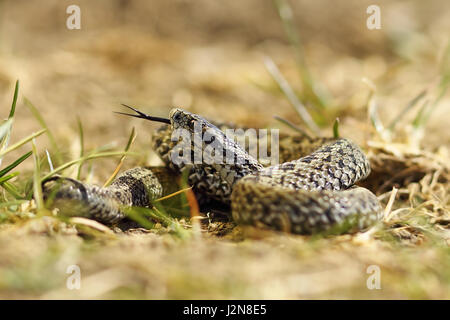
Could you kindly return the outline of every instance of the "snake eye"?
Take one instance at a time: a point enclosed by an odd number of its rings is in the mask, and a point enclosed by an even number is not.
[[[173,120],[174,122],[178,122],[180,121],[182,116],[180,112],[176,112],[173,116]]]

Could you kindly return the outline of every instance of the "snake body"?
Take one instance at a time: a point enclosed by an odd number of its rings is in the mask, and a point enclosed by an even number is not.
[[[353,186],[356,182],[367,177],[370,172],[369,162],[359,147],[348,139],[312,138],[301,136],[280,136],[280,157],[283,163],[274,166],[266,167],[242,148],[240,144],[226,135],[222,130],[227,126],[216,125],[198,115],[176,108],[171,111],[168,120],[148,116],[134,109],[138,113],[137,117],[166,123],[153,134],[153,148],[163,161],[169,171],[176,173],[188,171],[188,181],[201,203],[216,201],[230,206],[233,219],[238,223],[256,225],[299,234],[309,234],[336,229],[340,232],[365,229],[381,218],[381,207],[375,195],[365,188]],[[168,179],[164,169],[144,168],[134,168],[123,173],[107,188],[92,186],[73,179],[55,177],[43,183],[44,195],[53,194],[53,205],[72,215],[83,215],[107,223],[116,222],[125,217],[123,206],[150,206],[152,201],[168,193],[168,189],[173,188],[173,179]],[[194,156],[194,150],[202,150],[204,157],[200,163],[174,163],[174,155],[180,153],[180,144]],[[190,135],[177,141],[172,141],[173,132],[182,128]],[[195,140],[195,128],[200,128],[203,135],[209,135],[209,140]],[[212,145],[221,152],[204,153]],[[229,162],[217,162],[218,157],[233,159]]]

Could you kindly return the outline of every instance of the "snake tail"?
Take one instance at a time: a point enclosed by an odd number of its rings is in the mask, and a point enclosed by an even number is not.
[[[110,186],[106,187],[100,187],[93,185],[88,185],[74,179],[56,176],[44,181],[42,186],[45,200],[50,203],[50,208],[58,208],[63,215],[70,216],[84,216],[105,223],[115,223],[127,216],[123,208],[132,206],[147,207],[151,205],[151,201],[155,200],[161,197],[163,193],[163,188],[156,174],[149,169],[145,168],[134,168],[124,172],[118,176]]]

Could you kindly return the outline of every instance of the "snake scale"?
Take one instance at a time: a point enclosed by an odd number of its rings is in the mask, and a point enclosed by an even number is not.
[[[231,208],[232,219],[236,222],[300,234],[311,234],[332,230],[346,232],[363,230],[382,218],[381,206],[375,195],[367,189],[353,185],[370,174],[370,165],[362,150],[348,139],[312,138],[301,135],[280,135],[279,154],[281,164],[265,167],[236,141],[228,137],[223,131],[232,125],[214,124],[200,116],[177,108],[171,110],[168,119],[149,116],[133,108],[136,113],[127,115],[164,123],[154,134],[152,140],[153,148],[164,163],[165,167],[134,168],[120,174],[109,187],[103,188],[91,185],[69,178],[55,176],[43,182],[44,197],[53,197],[52,206],[69,215],[85,216],[106,223],[115,223],[127,216],[123,209],[130,206],[149,207],[152,202],[174,189],[174,176],[188,169],[188,180],[201,204],[215,201]],[[172,137],[176,129],[183,129],[191,135],[190,139],[183,138],[192,152],[197,147],[204,152],[212,142],[224,153],[220,156],[231,157],[234,161],[221,163],[205,158],[199,163],[174,163],[173,154],[181,151],[176,149],[177,143]],[[210,133],[210,141],[199,141],[194,138],[194,128],[200,128],[203,134]]]

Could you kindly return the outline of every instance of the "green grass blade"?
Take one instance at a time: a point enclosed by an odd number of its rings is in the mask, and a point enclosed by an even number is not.
[[[438,96],[434,101],[432,105],[425,114],[423,121],[423,125],[425,125],[428,121],[432,113],[436,108],[441,100],[445,95],[448,89],[448,82],[441,86],[441,90]]]
[[[376,87],[374,83],[370,80],[366,78],[363,78],[362,81],[364,84],[368,86],[369,92],[367,100],[365,107],[367,111],[370,122],[376,131],[381,135],[383,134],[384,130],[384,126],[378,114],[378,105],[376,101]]]
[[[56,168],[44,176],[41,180],[45,180],[58,173],[80,162],[81,161],[85,161],[93,159],[100,158],[116,156],[123,156],[124,154],[129,155],[136,155],[135,153],[125,152],[121,151],[119,152],[106,152],[102,153],[92,154],[85,156],[82,158],[76,159],[65,163]]]
[[[106,187],[111,184],[114,179],[117,175],[126,157],[126,155],[123,155],[120,159],[118,164],[112,175],[110,177],[106,182],[103,187]],[[136,137],[136,135],[135,128],[133,127],[129,138],[126,146],[124,150],[124,152],[128,152],[128,151],[130,148]]]
[[[441,100],[446,94],[450,83],[450,41],[448,41],[446,46],[442,57],[440,63],[440,72],[441,76],[438,90],[440,91],[437,96],[427,110],[425,106],[418,114],[416,118],[413,122],[413,126],[416,128],[424,127],[428,121],[432,113],[436,108]]]
[[[422,91],[410,101],[408,103],[399,113],[391,122],[388,126],[388,129],[392,131],[395,127],[398,122],[418,103],[421,99],[425,97],[427,93],[427,89],[425,89]]]
[[[0,129],[0,153],[6,149],[8,145],[10,138],[14,116],[16,108],[17,100],[19,89],[19,80],[17,80],[15,86],[14,94],[12,103],[9,115],[7,120],[6,123],[2,124],[2,126]],[[1,156],[0,157],[0,166],[2,162]]]
[[[15,199],[22,200],[24,199],[24,196],[20,194],[20,193],[15,186],[10,183],[6,181],[1,184],[1,185],[6,191],[12,195]]]
[[[142,216],[151,218],[159,222],[166,227],[171,228],[176,235],[181,238],[188,238],[188,231],[183,228],[176,220],[168,215],[160,204],[157,208],[156,205],[153,209],[137,207],[133,207],[132,210],[134,214],[134,219],[137,215],[141,215],[140,221],[143,221],[144,218]],[[146,224],[150,223],[147,219]]]
[[[274,120],[275,119],[285,125],[292,129],[309,138],[311,138],[308,133],[291,122],[285,119],[278,116],[274,116]]]
[[[426,108],[429,104],[429,100],[425,100],[422,105],[418,111],[416,116],[412,122],[413,127],[417,129],[422,125]]]
[[[81,159],[84,155],[84,132],[83,127],[81,121],[79,117],[77,117],[77,123],[79,131],[80,147],[80,157]],[[77,178],[78,180],[81,178],[81,174],[82,168],[84,162],[82,161],[79,162],[77,173]]]
[[[142,227],[149,229],[153,229],[155,224],[147,219],[150,218],[159,222],[166,227],[171,228],[176,235],[181,238],[187,238],[189,233],[189,232],[182,227],[177,221],[169,216],[160,208],[159,209],[155,208],[152,209],[139,207],[133,207],[129,208],[125,208],[124,210],[128,217],[139,223]]]
[[[6,139],[2,139],[10,132],[13,120],[11,119],[9,119],[0,125],[0,133],[1,145],[5,144],[4,143],[3,141]]]
[[[19,89],[19,80],[17,80],[15,86],[15,90],[14,92],[12,104],[9,116],[8,118],[10,119],[14,117],[17,101]]]
[[[429,102],[429,100],[425,101],[425,102],[419,110],[415,118],[412,123],[413,127],[417,129],[418,129],[425,126],[429,119],[432,113],[436,108],[441,100],[445,95],[448,89],[448,82],[442,82],[440,86],[440,90],[438,95],[434,100],[430,106]]]
[[[326,108],[330,95],[323,86],[315,82],[307,66],[302,42],[299,34],[297,33],[293,18],[293,11],[288,1],[284,0],[274,0],[274,4],[277,10],[285,32],[288,38],[288,40],[294,50],[295,55],[300,76],[307,95],[313,100],[314,106],[318,105],[322,109]]]
[[[53,134],[46,123],[44,119],[37,108],[32,104],[30,100],[25,97],[24,96],[24,100],[25,104],[29,109],[33,115],[37,120],[41,126],[45,129],[51,145],[54,152],[55,153],[56,163],[62,163],[62,156],[55,139]]]
[[[318,127],[304,105],[300,101],[285,78],[283,76],[276,65],[271,58],[267,57],[264,60],[266,68],[272,77],[276,82],[291,104],[297,112],[300,117],[312,132],[318,135],[320,131]]]
[[[370,121],[377,132],[381,134],[384,130],[384,127],[382,122],[378,114],[378,105],[375,99],[374,94],[370,99],[368,104]]]
[[[30,151],[22,156],[11,164],[5,168],[1,170],[0,171],[0,177],[2,177],[7,173],[16,167],[25,160],[32,154],[32,151]]]
[[[189,236],[188,231],[183,228],[177,220],[172,217],[168,214],[166,212],[163,206],[159,203],[154,203],[154,208],[150,211],[157,217],[155,218],[159,220],[160,221],[166,226],[172,229],[178,237],[182,238],[186,238]]]
[[[340,137],[339,130],[339,125],[340,121],[337,117],[333,125],[333,136],[336,140],[337,139]]]
[[[37,137],[46,132],[46,129],[41,129],[43,130],[38,131],[23,139],[11,146],[4,150],[0,151],[0,159],[5,155],[14,150],[20,147],[28,142],[33,139]]]
[[[305,68],[305,62],[303,46],[302,45],[299,34],[296,31],[293,20],[293,13],[292,9],[287,1],[283,0],[274,0],[274,4],[277,10],[285,32],[292,47],[294,48],[296,56],[299,61],[301,66]]]
[[[128,218],[132,219],[143,227],[149,230],[154,228],[155,224],[147,219],[145,214],[141,211],[145,210],[145,208],[132,207],[128,208],[125,208],[124,211]]]
[[[440,62],[440,72],[442,76],[442,80],[441,84],[444,85],[450,81],[450,40],[448,40],[447,43],[446,47],[443,54],[442,58]]]
[[[0,185],[1,185],[5,182],[19,175],[19,172],[15,172],[13,173],[12,173],[8,175],[0,177]]]
[[[33,138],[32,143],[32,149],[35,167],[34,166],[33,185],[33,196],[36,203],[36,207],[38,212],[39,212],[45,208],[44,205],[43,195],[42,190],[40,168],[40,164],[39,155],[38,155],[35,141]]]

